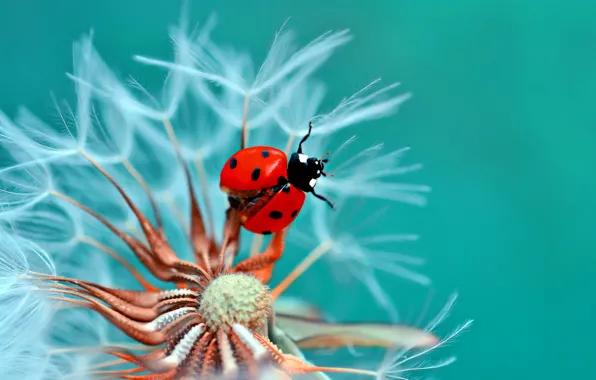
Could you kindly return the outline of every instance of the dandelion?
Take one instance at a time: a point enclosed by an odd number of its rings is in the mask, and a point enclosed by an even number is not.
[[[280,379],[305,374],[327,379],[325,373],[358,375],[377,378],[406,378],[407,371],[436,368],[451,363],[454,358],[432,365],[413,367],[408,364],[452,338],[453,334],[442,340],[432,332],[447,311],[423,329],[399,324],[330,322],[308,302],[284,298],[286,290],[318,259],[326,254],[337,262],[358,262],[371,270],[359,276],[364,283],[376,285],[376,297],[389,305],[371,271],[381,270],[424,283],[426,278],[404,267],[419,262],[372,246],[412,239],[411,235],[377,235],[360,238],[339,229],[331,230],[330,212],[312,204],[313,232],[297,226],[275,233],[265,242],[262,235],[255,235],[250,246],[240,243],[252,235],[243,230],[238,210],[230,206],[215,180],[225,158],[250,141],[291,147],[300,123],[311,117],[320,123],[313,131],[321,137],[339,129],[394,113],[408,95],[388,95],[397,85],[371,92],[369,87],[346,99],[328,114],[315,116],[322,91],[291,120],[283,118],[289,105],[302,98],[315,70],[329,59],[334,50],[351,40],[349,31],[329,32],[302,48],[294,48],[292,32],[279,31],[263,64],[256,72],[248,55],[218,46],[210,38],[212,23],[189,34],[184,22],[172,30],[175,58],[173,62],[138,56],[137,61],[169,70],[161,96],[152,96],[134,79],[125,87],[95,52],[90,35],[75,43],[73,80],[77,95],[77,107],[59,104],[60,131],[51,127],[27,110],[21,109],[14,120],[0,113],[0,141],[10,159],[0,170],[1,197],[0,224],[0,372],[16,379],[118,378],[135,379],[245,378]],[[327,187],[339,200],[358,197],[421,203],[418,196],[426,187],[398,185],[391,178],[417,168],[399,168],[402,151],[379,155],[374,147],[356,155],[356,162],[344,161],[351,174],[329,181]],[[342,347],[380,347],[388,350],[388,357],[377,369],[321,366],[307,360],[302,350]],[[318,240],[318,246],[278,284],[270,283],[274,269],[285,252],[287,235]],[[366,180],[376,188],[366,193],[357,182]],[[381,164],[385,169],[371,174],[370,167]],[[418,352],[405,358],[404,352]]]
[[[353,198],[342,198],[337,205],[337,212],[329,213],[322,204],[311,204],[309,208],[309,220],[308,227],[297,230],[292,234],[291,239],[299,246],[307,249],[313,246],[313,238],[318,246],[317,255],[314,259],[325,258],[337,280],[346,282],[353,278],[365,285],[379,305],[389,312],[393,317],[397,319],[397,311],[394,307],[389,296],[378,282],[378,273],[387,273],[394,277],[400,277],[422,285],[429,285],[431,280],[419,271],[419,267],[424,264],[424,260],[414,256],[386,249],[387,245],[393,246],[417,240],[419,236],[412,234],[380,234],[375,231],[367,232],[367,224],[374,226],[374,221],[380,217],[383,210],[368,215],[368,218],[361,218],[363,212],[354,210],[362,204],[355,204],[350,207],[345,206],[353,202]]]
[[[47,365],[47,360],[38,345],[29,345],[28,342],[34,342],[44,333],[44,329],[52,315],[52,304],[38,290],[34,283],[22,281],[21,277],[32,271],[38,271],[51,274],[55,274],[55,268],[49,255],[32,242],[19,237],[5,231],[0,231],[0,303],[1,307],[0,312],[0,351],[2,359],[0,363],[0,373],[12,375],[16,378],[26,375],[20,372],[27,372],[32,369],[41,367],[45,369]]]

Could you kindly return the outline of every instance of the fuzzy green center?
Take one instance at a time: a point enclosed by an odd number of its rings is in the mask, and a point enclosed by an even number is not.
[[[256,278],[247,274],[235,273],[222,275],[213,280],[207,287],[203,293],[199,309],[207,326],[213,331],[220,329],[228,332],[233,324],[237,323],[251,329],[258,330],[266,326],[268,316],[272,309],[272,300],[266,287]]]

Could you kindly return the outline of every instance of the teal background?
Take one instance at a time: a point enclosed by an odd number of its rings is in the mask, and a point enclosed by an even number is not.
[[[596,317],[595,287],[596,202],[593,196],[596,129],[596,48],[595,5],[589,1],[471,0],[287,1],[191,1],[192,20],[202,21],[214,10],[220,15],[216,38],[252,51],[258,59],[264,55],[274,33],[289,15],[291,28],[299,31],[300,41],[306,42],[328,29],[351,28],[355,37],[320,73],[330,86],[332,101],[351,93],[379,75],[387,81],[401,81],[414,96],[395,117],[377,122],[368,140],[384,140],[389,147],[413,146],[413,159],[425,163],[425,170],[414,178],[434,187],[426,208],[405,207],[402,212],[409,230],[423,235],[414,250],[429,259],[424,272],[433,278],[437,305],[453,290],[458,290],[461,298],[449,323],[475,318],[475,325],[447,349],[460,357],[458,363],[437,373],[444,379],[576,379],[593,377],[594,338],[593,323]],[[179,18],[179,2],[165,1],[0,0],[0,107],[10,113],[20,103],[43,115],[53,115],[50,90],[60,97],[73,95],[64,73],[71,70],[71,42],[93,27],[97,48],[107,62],[120,73],[132,73],[143,83],[159,84],[161,72],[132,62],[132,54],[166,57],[170,50],[167,27]],[[355,312],[371,301],[364,297]]]

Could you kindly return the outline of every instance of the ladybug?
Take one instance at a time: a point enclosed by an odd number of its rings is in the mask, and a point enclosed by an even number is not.
[[[265,146],[256,146],[242,149],[228,159],[220,174],[220,188],[227,194],[231,207],[239,211],[241,222],[246,229],[254,233],[266,235],[280,231],[291,224],[300,211],[306,198],[306,193],[311,193],[316,197],[326,202],[333,209],[333,203],[323,196],[316,193],[315,188],[319,177],[328,175],[324,170],[324,164],[328,162],[327,154],[320,158],[310,157],[302,153],[302,145],[310,136],[313,124],[309,122],[309,130],[299,143],[297,151],[291,154],[289,161],[284,152],[276,148]]]

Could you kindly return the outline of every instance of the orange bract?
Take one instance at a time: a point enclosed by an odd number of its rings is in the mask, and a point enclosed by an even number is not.
[[[164,123],[185,170],[189,193],[191,222],[190,235],[196,262],[181,260],[175,253],[163,232],[157,207],[155,207],[157,226],[153,225],[109,174],[87,154],[82,155],[115,186],[136,216],[142,228],[147,244],[129,235],[89,208],[61,193],[53,193],[94,216],[127,244],[153,276],[174,285],[174,290],[159,290],[152,286],[132,266],[127,266],[146,288],[145,292],[111,288],[82,280],[36,273],[39,279],[52,283],[50,291],[58,295],[56,299],[94,310],[134,340],[155,348],[147,354],[140,355],[121,347],[104,347],[104,351],[136,366],[132,369],[95,371],[96,375],[129,379],[159,380],[204,377],[210,375],[251,378],[259,378],[261,369],[273,369],[280,379],[290,375],[311,372],[344,372],[376,376],[376,372],[344,368],[326,368],[310,365],[300,358],[299,347],[335,347],[349,345],[390,347],[402,331],[398,327],[365,325],[346,325],[344,329],[317,319],[304,320],[290,316],[283,316],[282,323],[289,327],[290,337],[286,336],[276,324],[273,302],[316,258],[308,259],[277,288],[270,292],[266,285],[269,281],[275,264],[282,256],[286,231],[282,230],[275,234],[264,251],[236,263],[235,259],[239,249],[240,229],[240,213],[231,207],[227,212],[222,243],[207,234],[194,192],[190,173],[180,155],[171,126],[166,119]],[[282,353],[276,346],[288,341],[292,353]],[[429,333],[421,345],[428,345],[437,342]]]

